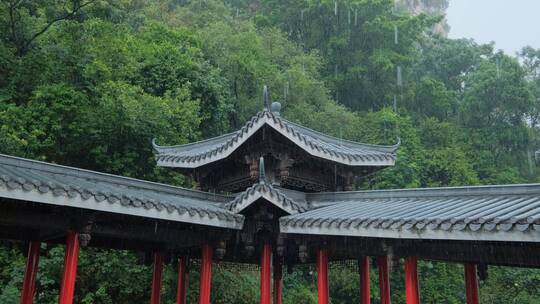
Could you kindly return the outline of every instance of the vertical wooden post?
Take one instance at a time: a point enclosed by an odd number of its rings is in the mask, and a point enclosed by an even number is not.
[[[360,304],[370,304],[370,276],[369,257],[365,256],[364,256],[359,259],[360,284]]]
[[[328,276],[328,253],[326,249],[319,249],[317,257],[317,266],[318,288],[318,304],[328,304],[329,299]]]
[[[280,262],[276,262],[274,266],[274,281],[273,300],[273,304],[282,304],[282,265]]]
[[[199,304],[209,304],[210,302],[211,279],[212,263],[212,259],[213,253],[211,245],[202,245],[201,260],[200,281]]]
[[[72,304],[74,295],[78,259],[80,247],[79,242],[79,234],[73,231],[69,231],[67,235],[63,275],[60,291],[59,304]]]
[[[380,304],[391,304],[390,293],[389,270],[388,264],[388,260],[387,256],[379,256],[377,259],[378,268],[379,272]]]
[[[260,284],[260,304],[271,304],[271,269],[272,249],[270,244],[264,244],[263,249],[261,255],[261,261]]]
[[[33,304],[35,293],[35,288],[36,280],[38,269],[39,258],[40,252],[40,247],[41,243],[38,241],[31,241],[29,245],[25,271],[21,293],[20,304]]]
[[[410,256],[405,258],[405,277],[406,299],[406,304],[420,304],[419,289],[417,267],[417,257]]]
[[[188,277],[187,266],[187,258],[186,256],[182,256],[178,258],[178,278],[176,303],[179,304],[186,304],[187,287],[188,281],[187,282]]]
[[[466,304],[479,304],[478,279],[477,281],[477,268],[476,264],[466,263],[465,266],[465,270]]]
[[[152,286],[150,304],[158,304],[160,303],[162,284],[163,262],[164,259],[162,253],[158,252],[155,252],[154,255],[153,276],[152,281]]]

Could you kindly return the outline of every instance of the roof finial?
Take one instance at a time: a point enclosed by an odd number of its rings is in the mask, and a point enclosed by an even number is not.
[[[278,102],[272,102],[271,107],[271,112],[276,116],[280,116],[281,104]]]
[[[263,88],[263,101],[264,109],[267,110],[269,109],[269,98],[268,89],[267,85],[264,85]]]
[[[264,157],[261,156],[259,160],[259,183],[264,183],[266,180],[265,172],[264,161]]]

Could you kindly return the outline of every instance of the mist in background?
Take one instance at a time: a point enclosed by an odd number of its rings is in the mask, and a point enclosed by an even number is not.
[[[529,45],[536,48],[540,48],[540,0],[450,0],[447,12],[447,17],[450,27],[449,38],[472,38],[481,43],[488,43],[494,40],[496,49],[501,49],[510,55],[514,55],[523,47]]]

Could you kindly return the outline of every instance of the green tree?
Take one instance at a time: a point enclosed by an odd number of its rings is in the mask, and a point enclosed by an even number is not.
[[[476,70],[481,62],[483,62],[487,56],[491,56],[493,52],[493,45],[480,45],[473,40],[465,39],[451,39],[435,36],[429,36],[419,40],[421,56],[417,56],[413,69],[413,79],[417,82],[426,77],[432,78],[441,82],[450,90],[457,92],[461,92],[463,88],[463,84],[467,76]]]
[[[531,47],[523,48],[520,61],[473,41],[442,38],[426,33],[438,19],[421,15],[414,17],[393,9],[393,0],[295,1],[207,0],[203,1],[143,0],[102,1],[28,1],[0,0],[0,152],[157,181],[190,186],[189,180],[173,171],[156,168],[150,142],[156,136],[162,144],[185,143],[231,131],[262,109],[261,85],[269,85],[272,99],[283,103],[282,115],[287,119],[341,138],[380,144],[392,144],[401,139],[396,166],[359,180],[358,189],[372,189],[526,182],[540,179],[530,153],[539,147],[540,54]],[[83,248],[76,288],[76,303],[144,303],[149,298],[151,268],[146,257],[132,252]],[[538,303],[538,271],[490,266],[488,279],[480,285],[482,299],[491,303]],[[455,263],[420,262],[422,302],[427,303],[464,303],[463,268]],[[217,266],[214,273],[212,297],[215,303],[252,303],[258,300],[258,272]],[[0,248],[0,303],[17,303],[24,267],[24,249],[21,243],[3,242]],[[63,259],[63,246],[43,245],[38,280],[38,303],[57,303]],[[284,277],[284,303],[317,303],[316,276],[311,265],[302,265]],[[332,266],[330,292],[333,303],[350,303],[358,300],[358,273],[354,266],[337,264]],[[393,303],[404,303],[402,264],[396,263],[391,278]],[[174,303],[176,269],[170,264],[165,269],[163,296],[164,303]],[[198,268],[194,261],[189,276],[189,301],[196,301],[198,290]],[[378,296],[376,268],[371,269],[374,304]],[[402,67],[402,86],[396,86],[397,66]],[[398,96],[396,107],[390,109],[394,94]]]
[[[483,61],[475,72],[470,74],[465,83],[464,96],[460,112],[460,119],[465,127],[471,142],[471,152],[479,156],[485,151],[490,155],[484,166],[495,167],[505,163],[510,163],[518,158],[526,159],[525,155],[529,144],[529,133],[527,129],[526,119],[535,105],[528,85],[525,79],[525,72],[516,60],[500,53],[487,60]],[[487,178],[493,173],[488,173],[489,169],[477,167],[480,178]]]
[[[354,109],[382,108],[391,102],[393,94],[397,93],[396,80],[397,67],[412,63],[413,55],[416,51],[415,42],[421,37],[423,32],[437,22],[437,18],[431,18],[424,15],[413,16],[395,14],[393,0],[366,1],[362,0],[337,1],[305,1],[295,2],[279,1],[262,1],[255,11],[255,19],[259,27],[278,26],[307,50],[316,50],[326,59],[322,72],[326,84],[332,91],[334,99]],[[238,5],[248,12],[252,1],[247,1]],[[398,44],[394,43],[394,27],[399,27]]]

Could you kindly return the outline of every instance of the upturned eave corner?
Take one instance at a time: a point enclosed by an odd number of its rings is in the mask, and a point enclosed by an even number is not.
[[[336,138],[291,122],[268,110],[264,110],[258,113],[238,131],[205,140],[183,145],[167,146],[159,146],[155,140],[151,141],[155,153],[158,166],[193,169],[227,158],[263,127],[266,126],[288,139],[292,143],[310,155],[322,159],[346,166],[365,166],[374,167],[394,166],[396,159],[396,151],[401,145],[400,139],[397,144],[388,146],[380,145],[364,144],[342,139]]]

